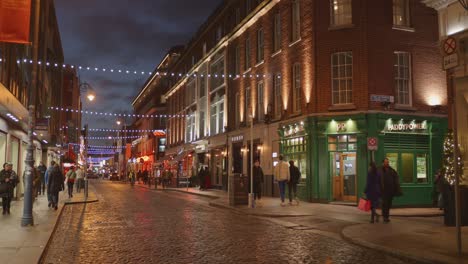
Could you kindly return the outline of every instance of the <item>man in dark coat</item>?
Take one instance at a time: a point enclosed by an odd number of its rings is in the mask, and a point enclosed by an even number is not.
[[[47,186],[47,190],[51,197],[52,201],[52,208],[53,206],[56,211],[58,209],[59,193],[59,192],[64,190],[64,179],[63,175],[60,170],[58,164],[55,164],[53,169],[51,173],[49,173],[48,183]]]
[[[381,175],[382,197],[382,213],[385,223],[390,222],[389,216],[390,208],[392,207],[392,203],[393,197],[402,195],[401,194],[399,182],[399,177],[396,171],[391,167],[390,167],[388,158],[384,158],[381,170]]]
[[[45,178],[45,174],[47,169],[43,162],[40,162],[40,164],[37,168],[40,175],[40,181],[39,186],[37,190],[38,190],[39,194],[45,194],[45,189],[46,185]]]
[[[14,196],[14,189],[16,186],[18,178],[16,172],[12,170],[12,163],[7,162],[3,164],[3,169],[0,173],[0,183],[3,187],[4,188],[4,192],[0,193],[0,195],[2,198],[3,215],[8,214],[10,214],[10,211],[11,201]]]
[[[262,190],[262,184],[264,181],[264,174],[261,167],[260,168],[260,164],[259,160],[256,160],[254,164],[253,173],[253,185],[254,199],[257,200],[257,203],[260,203]]]
[[[299,168],[294,165],[294,161],[290,160],[289,162],[290,166],[289,168],[290,172],[290,180],[288,183],[289,200],[289,204],[292,205],[293,197],[295,201],[296,199],[296,203],[299,204],[299,202],[297,198],[297,185],[299,182],[301,174],[300,173]]]

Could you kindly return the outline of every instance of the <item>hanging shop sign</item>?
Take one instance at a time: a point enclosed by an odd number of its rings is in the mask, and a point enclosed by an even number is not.
[[[244,138],[244,136],[242,135],[239,135],[231,137],[231,142],[242,142]]]

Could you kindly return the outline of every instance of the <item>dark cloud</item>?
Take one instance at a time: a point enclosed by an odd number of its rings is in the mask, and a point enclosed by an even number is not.
[[[99,67],[148,72],[153,70],[171,46],[185,44],[189,41],[198,28],[223,0],[202,0],[198,1],[176,0],[139,0],[135,1],[127,0],[64,0],[55,2],[66,63],[92,67]],[[131,102],[149,76],[105,72],[79,71],[80,79],[91,84],[97,93],[96,101],[91,103],[84,103],[84,108],[94,111],[107,112],[117,111],[122,112],[128,112],[132,110]],[[82,119],[92,127],[104,127],[114,126],[114,120],[110,120],[103,117],[93,118],[86,116]]]

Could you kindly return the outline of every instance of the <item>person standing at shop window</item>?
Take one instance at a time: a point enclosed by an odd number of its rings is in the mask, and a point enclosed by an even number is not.
[[[383,164],[380,171],[382,176],[381,182],[382,196],[382,214],[384,219],[384,223],[390,222],[389,216],[392,205],[393,198],[396,196],[400,196],[402,195],[400,186],[399,181],[399,177],[397,173],[389,164],[389,160],[390,159],[386,158],[383,160]]]
[[[289,166],[287,162],[283,160],[284,158],[281,154],[279,157],[279,162],[276,166],[274,170],[274,177],[276,182],[277,180],[279,187],[281,202],[281,206],[285,206],[285,187],[287,182],[289,182],[290,178],[290,173]]]
[[[289,165],[290,176],[290,180],[288,183],[289,201],[289,205],[293,205],[293,198],[296,202],[296,205],[299,205],[299,201],[297,198],[297,184],[299,183],[300,175],[301,175],[298,167],[295,166],[293,160],[289,160],[290,167]]]
[[[0,195],[2,198],[3,215],[8,214],[10,214],[10,211],[11,201],[14,195],[14,189],[16,185],[18,178],[16,172],[12,170],[12,165],[13,164],[8,162],[3,164],[3,169],[0,173]]]

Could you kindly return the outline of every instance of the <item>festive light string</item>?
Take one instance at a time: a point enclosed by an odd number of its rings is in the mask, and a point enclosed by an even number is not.
[[[99,67],[83,66],[78,65],[57,63],[51,62],[47,62],[37,61],[38,65],[44,65],[48,67],[60,69],[77,69],[81,71],[101,72],[112,73],[116,74],[116,73],[128,75],[151,75],[154,74],[150,71],[124,70],[120,69]],[[192,74],[171,72],[161,71],[157,71],[153,73],[157,76],[186,77],[193,77],[222,78],[233,78],[231,79],[240,78],[265,78],[268,76],[265,74],[201,74]],[[37,62],[30,59],[16,59],[17,64],[33,64]],[[0,63],[7,61],[4,59],[0,58]]]
[[[116,137],[109,136],[107,137],[84,137],[85,139],[96,140],[101,140],[110,139],[108,140],[115,139],[133,139],[142,138],[142,136],[132,136]]]
[[[99,132],[121,132],[138,133],[145,133],[162,132],[166,132],[163,130],[133,130],[115,129],[88,129],[88,131]]]
[[[64,108],[58,107],[52,107],[54,106],[47,108],[50,110],[59,111],[72,112],[90,115],[110,116],[121,117],[128,117],[149,118],[181,118],[190,117],[193,115],[184,115],[180,114],[174,115],[150,115],[130,114],[113,113],[107,112],[101,112],[87,111],[75,109]]]
[[[87,145],[88,149],[93,148],[106,149],[121,148],[122,148],[122,149],[127,147],[125,146],[118,147],[116,146],[97,145]],[[84,147],[85,145],[77,143],[68,143],[69,145],[76,146]]]

